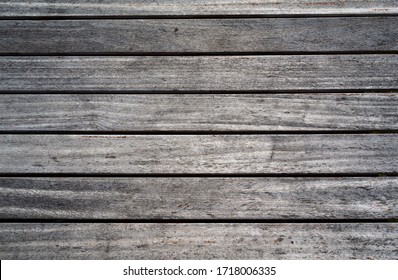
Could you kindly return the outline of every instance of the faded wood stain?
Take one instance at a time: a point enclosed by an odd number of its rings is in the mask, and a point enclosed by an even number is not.
[[[289,0],[274,1],[262,0],[157,0],[127,1],[123,0],[31,1],[8,0],[0,2],[0,213],[0,259],[398,259],[398,137],[398,6],[396,0],[333,1]]]

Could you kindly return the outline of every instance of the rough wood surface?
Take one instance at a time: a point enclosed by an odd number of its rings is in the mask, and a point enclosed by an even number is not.
[[[132,54],[157,52],[155,53],[213,52],[217,53],[230,52],[294,52],[307,51],[314,52],[337,51],[387,51],[398,50],[398,20],[394,17],[345,17],[333,17],[331,18],[274,18],[252,19],[197,19],[121,20],[67,20],[3,21],[0,25],[0,53],[12,54],[39,54],[86,53],[97,54],[106,53],[110,54],[127,53]]]
[[[322,93],[304,94],[132,94],[0,94],[0,130],[9,131],[27,130],[92,131],[238,131],[319,130],[359,130],[398,129],[398,93],[338,93],[328,94]]]
[[[342,1],[288,0],[84,0],[80,1],[48,0],[0,0],[0,94],[0,165],[0,259],[398,259],[398,177],[386,176],[359,177],[354,174],[398,173],[398,138],[396,133],[356,134],[352,131],[398,130],[398,39],[398,0],[346,0]],[[204,219],[214,223],[183,223],[182,219]],[[66,223],[37,223],[41,219],[64,220]],[[241,223],[251,219],[263,219],[264,223]],[[302,132],[320,130],[333,133],[308,134]],[[84,219],[99,223],[67,223]],[[3,223],[14,219],[28,223]],[[338,218],[345,223],[325,223]],[[348,134],[334,133],[337,130],[349,130]],[[163,223],[160,219],[171,219],[175,223]],[[282,223],[265,223],[266,219],[278,221]],[[73,131],[93,131],[92,135]],[[245,131],[260,131],[256,133],[238,134]],[[138,220],[150,223],[127,223]],[[307,223],[313,219],[322,219],[315,223]],[[33,133],[12,133],[20,130]],[[325,177],[299,175],[314,174]]]
[[[398,259],[398,223],[382,224],[373,223],[369,224],[264,224],[186,224],[182,223],[170,224],[35,224],[0,224],[0,259],[7,259]]]
[[[393,177],[364,178],[226,178],[0,178],[0,218],[35,219],[182,219],[346,219],[398,218],[398,179]]]
[[[316,14],[381,14],[398,13],[397,0],[346,0],[342,1],[330,0],[315,1],[313,0],[237,0],[141,0],[137,1],[123,0],[82,0],[75,2],[60,0],[34,0],[30,1],[16,0],[0,0],[0,16],[12,16],[16,17],[21,16],[101,16],[108,15],[112,16],[123,15],[127,16],[170,15],[243,15],[247,14],[266,15]]]
[[[5,173],[47,172],[62,173],[127,173],[131,174],[176,173],[221,173],[225,174],[236,173],[363,173],[398,172],[398,138],[396,134],[344,135],[200,135],[6,135],[0,135],[0,172]]]
[[[122,90],[153,91],[162,90],[166,91],[191,90],[237,90],[306,90],[329,89],[398,89],[398,55],[389,55],[339,55],[239,56],[162,56],[114,57],[67,56],[61,57],[47,56],[19,57],[9,56],[0,58],[0,91],[54,91],[77,90]]]

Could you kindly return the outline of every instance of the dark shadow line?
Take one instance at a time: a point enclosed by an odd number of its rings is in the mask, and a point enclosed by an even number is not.
[[[398,13],[390,13],[387,12],[383,13],[365,13],[361,14],[355,13],[345,13],[311,14],[239,14],[228,14],[200,15],[191,14],[187,15],[115,15],[56,15],[46,16],[42,15],[34,16],[0,16],[0,20],[37,20],[35,21],[44,20],[106,20],[145,19],[151,19],[155,20],[160,19],[228,19],[273,18],[326,18],[335,17],[339,18],[366,17],[394,17],[398,16]]]
[[[398,222],[398,218],[378,219],[333,219],[335,218],[327,219],[252,219],[229,219],[225,218],[219,219],[218,218],[212,219],[38,219],[5,218],[0,219],[0,223],[136,223],[167,224],[188,223],[193,224],[204,223],[209,224],[224,223],[247,224],[261,223],[262,224],[313,224],[347,223],[394,223]]]
[[[273,131],[255,130],[199,130],[0,130],[0,135],[124,135],[128,136],[133,135],[205,135],[364,135],[371,134],[369,135],[386,134],[398,134],[398,129],[389,129],[355,130],[336,130],[277,130]]]
[[[187,57],[196,56],[200,57],[205,56],[278,56],[301,56],[305,55],[307,56],[324,55],[322,56],[331,55],[394,55],[398,54],[398,50],[347,50],[343,51],[238,51],[216,52],[156,52],[158,51],[150,52],[74,52],[59,52],[37,53],[34,52],[30,53],[0,53],[0,57],[12,57],[16,56],[25,57],[29,56],[36,57],[69,56],[86,56],[90,57],[92,56],[115,57],[126,56],[130,57],[137,56],[179,56],[185,56]]]
[[[270,178],[286,178],[293,177],[316,178],[330,178],[353,177],[398,177],[398,172],[388,172],[368,173],[364,172],[360,173],[350,172],[344,173],[340,172],[336,173],[99,173],[75,173],[71,172],[61,173],[54,172],[38,173],[24,172],[26,173],[0,172],[0,178],[5,177],[23,178],[27,177],[42,178],[48,177],[59,178],[130,178],[241,178],[253,178],[257,177]]]
[[[146,94],[160,95],[167,94],[241,94],[311,94],[315,93],[324,94],[353,93],[398,93],[398,88],[386,88],[382,89],[378,88],[373,89],[365,88],[359,88],[355,89],[296,89],[274,90],[0,90],[0,94],[137,94],[135,95]]]

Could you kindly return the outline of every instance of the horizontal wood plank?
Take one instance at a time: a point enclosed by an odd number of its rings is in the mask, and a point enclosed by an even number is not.
[[[327,135],[13,135],[5,134],[0,136],[0,173],[108,173],[153,174],[224,173],[222,174],[239,173],[363,173],[398,172],[398,137],[394,134],[347,135],[341,134]]]
[[[0,16],[11,16],[15,17],[22,16],[116,16],[120,15],[127,16],[143,16],[158,15],[162,16],[185,15],[271,15],[310,14],[382,14],[397,13],[398,9],[396,0],[364,0],[360,1],[350,0],[345,1],[327,0],[323,0],[322,2],[310,0],[281,0],[277,1],[265,0],[241,0],[237,1],[227,0],[143,0],[136,1],[120,0],[82,0],[77,3],[63,0],[34,0],[30,1],[12,0],[2,0],[0,3]]]
[[[86,178],[50,178],[0,178],[0,219],[204,219],[373,219],[387,219],[398,218],[398,179],[394,177],[362,178],[245,178]]]
[[[373,17],[369,18],[361,17],[333,17],[331,18],[274,18],[252,19],[195,19],[123,20],[67,20],[3,21],[0,26],[0,54],[44,54],[48,53],[57,54],[81,54],[85,53],[96,54],[106,53],[111,54],[164,53],[181,53],[192,52],[196,53],[255,52],[301,52],[388,51],[398,51],[398,20],[394,17]]]
[[[0,94],[0,130],[7,131],[168,131],[260,131],[357,130],[398,129],[398,92],[392,93],[339,93],[327,94],[323,93],[305,94],[148,94]]]
[[[181,223],[165,224],[25,224],[4,224],[0,225],[0,259],[7,259],[398,259],[398,223],[382,224],[373,223],[369,224],[254,224],[187,224]]]
[[[20,57],[8,56],[0,58],[0,91],[52,91],[85,90],[157,91],[200,90],[208,91],[217,90],[225,91],[230,90],[255,90],[262,91],[267,90],[368,89],[398,89],[398,55],[390,54],[388,55],[332,55],[246,56],[135,56],[114,57],[68,56]]]

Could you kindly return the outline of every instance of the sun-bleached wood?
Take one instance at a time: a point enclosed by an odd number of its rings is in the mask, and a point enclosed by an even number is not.
[[[394,134],[365,134],[353,135],[349,134],[319,135],[13,135],[5,134],[0,136],[0,173],[117,173],[140,174],[178,174],[221,173],[225,174],[238,173],[284,173],[288,174],[299,173],[373,173],[398,172],[398,137]]]
[[[0,125],[0,220],[0,259],[398,259],[398,139],[397,135],[398,43],[398,0],[327,1],[303,0],[84,0],[80,1],[48,0],[0,0],[0,94]]]
[[[15,0],[0,0],[0,16],[4,17],[37,16],[127,16],[178,16],[201,15],[298,15],[334,14],[336,15],[349,14],[394,14],[398,13],[397,0],[363,0],[359,1],[353,0],[335,1],[337,0],[324,0],[320,1],[308,0],[281,0],[277,1],[271,0],[163,0],[141,0],[137,1],[125,0],[82,0],[75,2],[60,0],[35,0],[31,1]]]
[[[358,177],[328,178],[283,178],[257,177],[231,178],[227,177],[215,178],[208,177],[200,178],[150,178],[26,178],[0,178],[0,219],[155,219],[389,219],[398,218],[398,179],[394,177],[362,178]]]
[[[215,131],[278,131],[359,130],[398,129],[398,93],[327,93],[272,94],[113,94],[0,94],[0,130],[7,131],[55,131]]]
[[[4,224],[0,225],[0,258],[4,260],[9,259],[398,259],[398,223],[392,223],[348,223],[338,224],[334,223],[324,224],[245,224],[217,223],[203,224],[181,223],[143,223],[135,224],[127,223],[119,224],[115,223],[111,224],[102,223],[98,224],[29,224]]]
[[[394,89],[398,88],[398,55],[392,54],[376,55],[314,55],[228,56],[104,56],[30,56],[26,57],[14,56],[0,57],[0,91],[66,91],[70,90],[117,91],[160,91],[175,92],[180,90],[211,91],[235,91],[244,90],[248,91],[281,90],[301,90]]]
[[[56,21],[40,20],[27,21],[19,20],[2,21],[0,25],[0,54],[64,54],[78,54],[87,53],[100,55],[104,53],[110,54],[179,53],[195,52],[202,53],[210,52],[215,53],[242,52],[329,52],[372,51],[398,51],[398,20],[394,17],[329,17],[327,18],[273,18],[251,19],[196,19],[122,20],[60,20]]]

